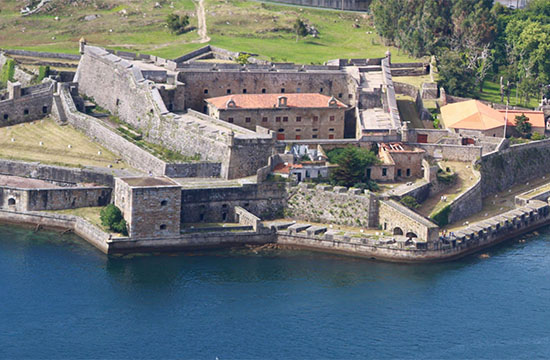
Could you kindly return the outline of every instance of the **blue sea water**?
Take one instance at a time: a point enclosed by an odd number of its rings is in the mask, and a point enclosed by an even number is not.
[[[63,235],[53,232],[33,232],[23,228],[0,226],[0,359],[34,358],[67,359],[85,358],[217,359],[362,359],[366,358],[503,359],[550,358],[550,229],[542,229],[539,236],[525,237],[526,241],[513,240],[487,251],[489,258],[480,258],[478,254],[450,263],[423,265],[394,264],[309,252],[268,251],[258,255],[242,250],[143,256],[107,257],[73,235]]]

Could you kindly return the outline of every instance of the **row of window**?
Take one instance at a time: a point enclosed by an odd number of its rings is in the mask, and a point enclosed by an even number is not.
[[[382,168],[382,176],[387,176],[387,168]],[[402,175],[402,171],[401,169],[397,169],[397,177],[401,177]],[[410,169],[406,169],[406,175],[407,177],[411,176],[411,171]],[[370,168],[369,171],[370,173]],[[369,175],[368,177],[370,177]]]
[[[42,109],[42,113],[45,114],[47,114],[48,110],[48,107],[46,106],[45,105]],[[4,115],[3,113],[3,120],[8,120],[9,118],[9,114],[5,113]],[[23,111],[23,115],[29,115],[29,109],[24,109]]]
[[[226,90],[226,94],[231,94],[232,92],[233,91],[229,88],[227,89]],[[243,87],[242,91],[243,95],[247,93],[247,89]],[[265,94],[267,91],[264,87],[262,90],[261,88],[261,93]],[[301,88],[296,88],[296,93],[301,93]],[[204,94],[209,94],[209,90],[208,89],[204,89]],[[280,93],[285,93],[285,88],[281,88],[280,91]],[[319,91],[319,93],[323,93],[324,88],[320,88]],[[339,92],[338,97],[341,98],[342,98],[343,94]],[[350,99],[352,97],[351,93],[350,95]]]
[[[275,122],[288,122],[290,117],[286,116],[278,116],[276,117],[275,118]],[[231,117],[228,117],[227,121],[230,123],[234,123],[235,118]],[[251,123],[252,119],[251,117],[245,117],[245,122],[247,123]],[[298,115],[295,119],[296,122],[301,122],[303,117],[299,116]],[[314,121],[312,122],[316,122],[320,121],[318,116],[313,116],[312,120]],[[265,122],[264,123],[269,121],[269,117],[262,117],[262,122]],[[329,121],[335,121],[335,117],[336,116],[333,115],[329,116]]]
[[[284,133],[286,129],[282,128],[281,128],[279,129],[278,130],[279,133]],[[333,132],[336,130],[333,128],[328,128],[329,132]],[[295,132],[301,132],[301,130],[302,129],[299,128],[295,129]],[[317,128],[313,128],[312,130],[313,132],[317,132],[318,130]]]

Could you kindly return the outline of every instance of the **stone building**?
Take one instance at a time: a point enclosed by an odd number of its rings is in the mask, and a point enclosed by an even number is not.
[[[129,177],[127,178],[116,178],[115,183],[115,197],[114,201],[115,205],[121,209],[124,217],[128,224],[129,236],[133,238],[162,238],[180,236],[180,230],[181,186],[173,181],[166,177]]]
[[[347,106],[335,98],[320,94],[310,93],[294,93],[290,94],[238,94],[206,99],[208,115],[253,130],[259,125],[277,132],[277,140],[324,139],[339,139],[344,137],[344,119]]]
[[[378,181],[396,181],[411,178],[419,178],[423,176],[422,161],[425,154],[425,150],[401,143],[380,143],[379,148],[378,157],[381,163],[367,168],[367,178]]]

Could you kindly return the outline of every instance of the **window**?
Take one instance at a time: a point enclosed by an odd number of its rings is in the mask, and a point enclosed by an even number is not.
[[[386,168],[382,168],[382,176],[385,176],[383,177],[387,176],[387,169]]]
[[[281,133],[285,131],[283,128],[281,128],[277,130],[279,131],[277,132],[280,132]]]
[[[268,120],[268,118],[266,117],[262,117],[262,122],[267,122]]]
[[[319,137],[317,136],[319,135],[316,134],[312,135],[313,140],[314,139],[317,139]]]
[[[204,89],[204,94],[208,94],[208,89]]]
[[[48,107],[47,106],[43,106],[42,111],[43,114],[46,114],[48,111]]]
[[[401,169],[398,169],[397,172],[397,176],[400,177],[401,177],[402,173]]]
[[[353,98],[353,94],[348,94],[348,98],[351,99]]]
[[[410,169],[406,169],[406,175],[407,177],[411,176],[411,172]]]
[[[319,120],[319,117],[318,116],[314,116],[313,119],[314,123],[315,122]]]
[[[242,90],[242,93],[245,94],[247,93],[247,89],[246,88]]]
[[[8,114],[4,114],[3,117],[4,120],[8,120],[9,116]]]
[[[281,122],[281,117],[276,117],[275,121],[276,119],[276,122]]]
[[[288,122],[288,117],[286,116],[284,116],[282,120],[284,121],[282,122]]]
[[[321,94],[323,92],[323,88],[321,87],[319,91]]]
[[[301,129],[297,128],[299,129],[294,130],[297,132],[301,132]]]
[[[335,120],[335,116],[330,116],[329,120],[330,118],[330,121],[334,121]]]
[[[245,120],[246,123],[250,123],[251,122],[251,118],[250,117],[246,117]]]
[[[266,89],[265,88],[261,90],[261,93],[266,93]]]
[[[165,230],[167,228],[166,224],[161,224],[160,226],[160,230]]]
[[[228,120],[229,123],[233,123],[234,122],[234,118],[233,117],[229,117]]]
[[[301,135],[296,135],[295,139],[297,140],[301,140]]]
[[[334,128],[329,128],[329,132],[334,132]]]
[[[208,107],[205,105],[203,108],[203,112],[207,114],[208,112]]]
[[[16,200],[13,198],[9,198],[8,201],[8,205],[14,205],[16,204]]]
[[[120,104],[120,99],[117,98],[116,101],[116,106],[119,106]]]
[[[166,206],[168,202],[167,200],[162,200],[160,204],[162,206]]]
[[[24,109],[24,115],[28,115],[29,114],[29,110],[28,109]]]
[[[338,98],[342,98],[343,94],[341,93],[339,93],[338,96]]]
[[[334,135],[333,134],[329,134],[329,138],[328,136],[329,139],[334,139]]]
[[[312,130],[313,132],[317,132],[319,130],[317,128],[313,128]]]
[[[296,91],[298,93],[302,92],[301,91],[301,89],[299,86]]]
[[[301,117],[299,116],[296,117],[296,122],[301,122]]]
[[[226,92],[227,94],[231,94],[231,89],[227,89]]]
[[[309,170],[306,170],[306,178],[310,178],[311,175]]]
[[[285,88],[281,88],[281,93],[285,93]]]

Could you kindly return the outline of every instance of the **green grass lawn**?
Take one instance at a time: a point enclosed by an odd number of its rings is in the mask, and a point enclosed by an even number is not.
[[[479,93],[477,97],[482,100],[489,101],[495,103],[501,103],[500,98],[500,87],[499,83],[491,81],[484,81],[483,92]],[[513,89],[510,96],[510,106],[517,106],[531,108],[535,108],[538,106],[539,98],[534,98],[530,99],[529,103],[526,104],[519,101],[520,100],[516,101],[516,93],[515,89]],[[506,104],[506,96],[503,103]]]
[[[205,0],[208,35],[211,39],[210,44],[236,51],[245,51],[259,54],[267,60],[306,63],[322,63],[329,59],[382,57],[388,48],[374,32],[370,15],[365,13],[306,8],[241,0]],[[166,16],[171,13],[190,15],[190,28],[197,27],[196,6],[192,0],[177,0],[169,2],[161,2],[162,8],[154,8],[155,0],[133,1],[102,0],[97,8],[88,3],[77,2],[78,6],[68,5],[63,2],[53,2],[58,7],[47,13],[24,17],[19,16],[21,2],[14,0],[2,0],[0,4],[0,46],[4,48],[24,49],[70,53],[78,53],[78,41],[83,35],[92,44],[111,48],[152,54],[168,58],[172,58],[205,45],[197,42],[199,38],[196,29],[181,35],[171,34],[165,26]],[[319,37],[314,38],[310,36],[297,42],[291,28],[298,17],[319,30]],[[409,57],[392,48],[392,61],[415,61]],[[82,17],[94,14],[101,17],[85,22]]]

